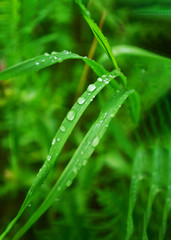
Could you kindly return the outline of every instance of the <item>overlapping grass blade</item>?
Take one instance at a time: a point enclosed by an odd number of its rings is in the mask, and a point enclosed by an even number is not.
[[[52,168],[57,158],[69,136],[75,126],[83,113],[87,107],[90,103],[95,97],[113,78],[117,77],[119,73],[119,72],[118,68],[110,73],[104,75],[100,78],[93,84],[90,84],[87,89],[77,101],[73,106],[72,108],[68,113],[66,117],[63,121],[52,142],[52,145],[46,160],[36,177],[19,211],[17,215],[13,220],[7,227],[3,234],[0,236],[0,240],[4,239],[3,238],[9,231],[18,219],[34,197],[36,193],[37,193],[48,174]]]
[[[134,227],[133,216],[133,212],[139,189],[140,181],[142,180],[143,170],[143,164],[145,156],[145,152],[143,148],[141,147],[142,148],[138,149],[134,159],[133,171],[131,179],[131,183],[129,197],[129,205],[127,221],[127,229],[126,240],[129,240],[133,232]]]
[[[79,56],[78,54],[72,53],[66,50],[62,51],[64,52],[52,52],[51,54],[47,53],[43,54],[45,55],[38,56],[36,57],[20,63],[6,69],[4,71],[0,72],[0,80],[5,80],[5,79],[17,76],[24,74],[27,74],[33,72],[38,71],[42,69],[52,65],[56,63],[59,63],[65,60],[70,59],[80,59],[87,63],[93,70],[98,76],[100,76],[107,73],[107,71],[99,64],[92,60],[87,58],[88,57]]]
[[[23,228],[22,227],[13,239],[16,240],[20,238],[39,218],[50,206],[54,201],[66,188],[70,186],[72,182],[80,170],[87,162],[90,157],[94,151],[96,146],[98,145],[100,140],[104,134],[111,120],[115,115],[118,111],[121,106],[126,99],[133,91],[133,90],[128,91],[122,90],[120,91],[116,91],[115,93],[108,102],[102,110],[98,118],[92,126],[81,143],[70,161],[57,182],[53,188],[50,192],[45,200],[42,204],[33,215],[32,215]]]
[[[82,13],[85,19],[89,25],[93,32],[97,40],[101,46],[107,54],[110,59],[112,62],[115,68],[118,68],[118,66],[112,51],[110,46],[107,40],[95,22],[91,19],[89,11],[86,9],[84,5],[83,5],[81,0],[76,0],[76,2],[80,7],[82,11]]]

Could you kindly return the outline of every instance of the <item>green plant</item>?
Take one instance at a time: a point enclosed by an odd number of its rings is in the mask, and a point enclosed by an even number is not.
[[[118,147],[109,157],[105,156],[106,161],[98,167],[102,172],[102,165],[110,166],[111,169],[118,169],[118,174],[122,176],[122,174],[131,179],[127,220],[125,216],[126,210],[119,214],[112,204],[108,199],[112,198],[122,211],[124,205],[122,201],[118,202],[119,188],[125,194],[124,199],[129,198],[123,191],[128,188],[126,183],[124,187],[120,184],[116,184],[116,193],[110,197],[110,190],[105,193],[108,197],[106,201],[103,191],[103,182],[99,182],[99,187],[95,193],[98,197],[98,202],[101,207],[101,219],[99,220],[98,212],[96,208],[92,209],[88,204],[81,203],[80,212],[86,207],[86,212],[91,213],[96,212],[89,219],[89,227],[93,222],[100,221],[100,228],[95,229],[95,239],[100,238],[105,234],[106,239],[111,239],[115,238],[120,239],[125,235],[127,240],[133,237],[137,239],[138,232],[142,232],[142,239],[148,239],[148,228],[153,207],[157,208],[162,200],[157,198],[159,191],[164,192],[161,197],[165,203],[163,212],[160,213],[162,220],[162,227],[159,235],[160,239],[164,239],[170,208],[170,172],[167,170],[170,169],[170,130],[165,122],[161,108],[160,97],[165,95],[170,87],[169,73],[166,71],[166,80],[160,84],[160,78],[149,83],[145,86],[137,83],[138,75],[136,68],[132,68],[134,78],[128,86],[126,78],[119,68],[110,45],[90,16],[90,14],[81,1],[76,1],[80,8],[85,19],[92,30],[97,40],[109,58],[115,70],[108,71],[98,63],[90,59],[72,53],[66,50],[59,52],[54,51],[50,54],[46,53],[8,68],[0,73],[1,80],[22,75],[23,74],[37,71],[46,67],[63,61],[69,59],[81,59],[91,67],[98,77],[96,82],[89,85],[87,89],[78,99],[66,116],[53,139],[47,158],[34,180],[26,197],[17,215],[2,234],[0,239],[3,239],[33,200],[35,200],[40,190],[50,171],[53,172],[54,166],[58,161],[58,157],[76,124],[88,106],[104,87],[108,85],[107,93],[104,99],[101,99],[101,110],[99,116],[82,140],[66,167],[52,189],[48,188],[49,193],[40,206],[37,204],[29,219],[27,219],[25,225],[20,227],[13,239],[19,239],[40,217],[72,182],[83,166],[85,166],[107,129],[110,122],[124,102],[128,95],[130,100],[126,107],[130,106],[132,118],[130,118],[126,108],[121,114],[119,119],[114,121],[114,123],[111,127],[111,133],[115,136]],[[120,46],[114,49],[119,56],[129,53],[128,56],[133,55],[141,59],[148,59],[150,66],[154,67],[155,61],[161,61],[160,64],[166,69],[171,61],[167,59],[138,48]],[[146,205],[144,219],[141,224],[138,224],[138,230],[133,228],[134,222],[133,218],[134,209],[136,214],[135,219],[142,219],[142,209],[135,209],[137,200],[146,202]],[[162,132],[162,143],[155,123],[152,107],[155,103],[157,107],[157,114],[159,118],[160,132]],[[148,124],[146,119],[140,118],[140,102],[141,100],[142,110],[150,120],[152,127],[152,132],[148,128]],[[157,238],[156,228],[155,224],[150,227],[149,235],[151,240]],[[132,173],[130,173],[130,168],[124,158],[124,154],[131,159],[134,163]],[[112,217],[118,215],[121,219],[121,228],[111,232],[112,226],[118,224],[119,220]],[[84,184],[88,187],[89,170],[85,171],[85,177]],[[168,99],[164,98],[167,106],[166,110],[169,120],[170,114]],[[110,188],[115,178],[112,174],[109,179],[104,181],[109,182]],[[16,172],[18,172],[15,156],[12,164]],[[147,179],[147,183],[142,187],[141,184],[143,179]],[[156,91],[154,84],[160,86],[160,91]],[[50,186],[55,180],[54,175],[50,180]],[[116,163],[111,160],[111,155],[114,155]],[[153,134],[157,134],[158,140],[154,140]],[[127,222],[127,229],[122,233],[122,228],[126,229],[125,222]],[[145,197],[149,187],[148,199]],[[134,134],[134,137],[129,137],[130,132]],[[25,79],[21,79],[21,88]],[[127,124],[128,125],[126,130],[122,127]],[[61,239],[69,238],[62,236],[61,234]],[[119,152],[121,147],[123,155]],[[145,204],[139,203],[143,208]],[[156,225],[161,223],[159,219]],[[142,93],[140,97],[137,92]],[[94,176],[97,173],[92,171]],[[79,196],[82,193],[80,188]],[[148,160],[153,158],[153,162]],[[128,122],[125,124],[124,119]],[[105,225],[106,218],[108,220]],[[120,123],[120,118],[123,123]]]

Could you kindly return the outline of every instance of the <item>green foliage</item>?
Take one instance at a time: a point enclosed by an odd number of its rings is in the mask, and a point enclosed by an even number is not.
[[[170,240],[169,224],[171,217],[171,144],[170,140],[171,112],[170,100],[171,78],[169,53],[167,49],[169,12],[166,19],[167,0],[160,8],[151,1],[115,1],[87,1],[75,0],[54,1],[3,0],[0,4],[0,27],[2,33],[0,40],[0,96],[0,127],[1,131],[0,148],[2,162],[0,182],[1,209],[0,232],[0,239],[34,239],[39,240],[60,239],[104,239],[108,240],[119,239]],[[82,15],[91,29],[104,54],[97,47],[95,55],[99,62],[86,57],[92,36],[83,20]],[[97,19],[105,6],[108,11],[103,30],[109,38],[109,42],[91,16]],[[81,96],[75,98],[81,74],[85,74],[86,86]],[[89,74],[82,71],[82,64],[75,60],[81,60],[93,70]],[[155,24],[161,22],[166,34],[165,38],[160,34],[162,30]],[[153,36],[147,33],[148,24],[153,26]],[[146,33],[149,37],[148,45],[144,38]],[[160,39],[166,42],[166,47],[162,46]],[[162,57],[161,48],[167,52]],[[79,52],[79,55],[71,52]]]

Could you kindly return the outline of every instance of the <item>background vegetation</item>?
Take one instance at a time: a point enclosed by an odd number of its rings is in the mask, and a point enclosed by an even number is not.
[[[171,140],[170,136],[171,116],[171,75],[170,60],[171,50],[170,46],[171,2],[167,0],[114,0],[83,1],[90,11],[92,17],[98,24],[101,20],[101,27],[111,46],[118,64],[128,81],[127,89],[135,89],[139,95],[141,106],[141,112],[140,119],[135,119],[134,111],[138,108],[131,103],[131,99],[124,104],[109,125],[106,132],[86,166],[82,169],[70,187],[60,195],[48,210],[25,234],[22,239],[48,240],[53,239],[148,239],[171,239],[169,226],[171,222],[170,210],[171,206]],[[0,179],[0,232],[2,233],[7,225],[16,215],[37,173],[47,157],[53,138],[62,121],[78,97],[86,90],[88,85],[96,81],[97,77],[92,70],[85,69],[84,62],[79,60],[68,60],[33,73],[6,79],[0,82],[0,154],[1,158]],[[47,52],[68,50],[83,56],[91,56],[109,71],[113,70],[112,64],[100,46],[93,42],[94,37],[88,25],[84,19],[77,4],[71,0],[54,0],[50,1],[42,0],[0,0],[0,70]],[[19,231],[45,198],[51,189],[94,122],[97,118],[99,113],[113,93],[113,89],[107,86],[97,96],[84,113],[65,145],[59,157],[58,163],[54,167],[38,193],[19,220],[14,226],[5,239],[11,239]],[[94,47],[94,57],[92,53]]]

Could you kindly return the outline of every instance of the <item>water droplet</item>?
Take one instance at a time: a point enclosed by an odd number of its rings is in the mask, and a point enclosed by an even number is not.
[[[69,180],[68,180],[66,184],[67,188],[68,187],[70,186],[72,182]]]
[[[37,62],[34,64],[38,65],[41,63]]]
[[[74,174],[75,173],[77,173],[77,168],[75,166],[73,169]]]
[[[45,59],[40,60],[43,62],[45,62]]]
[[[58,58],[58,62],[62,62],[62,58]]]
[[[84,159],[83,161],[83,165],[84,167],[87,163],[87,159]]]
[[[99,138],[97,136],[93,141],[91,145],[93,146],[91,147],[96,147],[99,143]]]
[[[109,82],[108,78],[105,78],[104,80],[105,84],[108,84]]]
[[[58,138],[57,140],[59,143],[60,139],[60,138]]]
[[[113,118],[114,117],[114,113],[110,114],[110,117]]]
[[[57,58],[58,57],[54,56],[54,59],[57,60]]]
[[[47,157],[47,161],[50,161],[51,157],[51,155],[48,155]]]
[[[75,112],[76,111],[72,110],[68,112],[67,117],[68,120],[71,121],[75,118]]]
[[[84,59],[87,59],[89,57],[85,56],[84,55]]]
[[[65,50],[64,51],[65,54],[69,54],[69,51]]]
[[[56,55],[54,54],[56,54],[58,53],[54,51],[50,54]]]
[[[44,53],[45,56],[49,56],[49,53]]]
[[[52,146],[53,145],[56,143],[56,139],[54,138],[52,142]]]
[[[89,93],[90,92],[93,92],[96,88],[97,87],[93,84],[90,84],[87,89]]]
[[[28,207],[31,207],[31,204],[29,204]]]
[[[102,81],[102,78],[100,78],[96,79],[100,82]]]
[[[103,78],[107,77],[105,76],[107,75],[102,75]]]
[[[64,126],[61,126],[60,129],[62,132],[66,132],[64,131],[66,130]]]
[[[79,97],[77,101],[79,105],[80,104],[82,104],[86,101],[85,100],[83,97]]]

